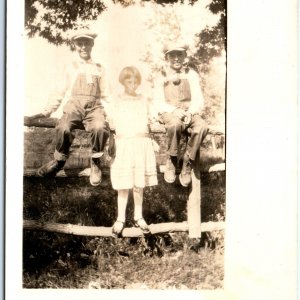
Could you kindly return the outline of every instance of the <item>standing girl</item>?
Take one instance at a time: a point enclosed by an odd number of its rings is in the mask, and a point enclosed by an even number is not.
[[[117,219],[113,226],[112,231],[114,236],[120,235],[124,227],[125,221],[125,215],[129,192],[130,188],[133,190],[134,206],[134,222],[135,226],[140,227],[143,233],[150,233],[149,228],[143,217],[142,211],[143,197],[143,187],[157,185],[157,178],[156,163],[153,144],[149,134],[148,126],[149,114],[149,108],[147,99],[140,94],[135,93],[141,82],[141,75],[137,68],[130,66],[123,69],[120,74],[119,81],[124,87],[124,92],[120,95],[116,97],[112,110],[112,122],[116,132],[116,156],[111,168],[111,179],[113,188],[118,191],[118,214]]]

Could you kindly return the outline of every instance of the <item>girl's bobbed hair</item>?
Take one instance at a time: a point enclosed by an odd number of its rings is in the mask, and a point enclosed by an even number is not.
[[[122,85],[126,79],[134,77],[138,82],[138,84],[141,84],[141,75],[139,71],[136,67],[132,66],[128,66],[124,68],[123,68],[121,72],[120,73],[119,77],[119,81]]]

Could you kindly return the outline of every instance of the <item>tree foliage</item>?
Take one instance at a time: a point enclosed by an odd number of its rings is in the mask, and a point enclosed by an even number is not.
[[[197,71],[202,71],[207,72],[212,59],[221,55],[226,48],[226,0],[212,0],[207,6],[208,1],[184,1],[184,3],[179,2],[170,4],[165,4],[161,6],[154,5],[149,11],[155,12],[146,16],[146,31],[152,35],[149,39],[148,51],[145,56],[144,60],[152,65],[152,71],[157,71],[164,60],[164,56],[161,50],[166,45],[175,41],[187,44],[189,47],[189,65]],[[201,70],[198,69],[201,65]]]
[[[208,27],[198,34],[197,35],[199,39],[197,45],[198,50],[193,57],[195,61],[201,62],[203,67],[205,68],[211,59],[214,57],[220,56],[223,50],[226,50],[227,45],[226,41],[227,33],[227,15],[226,17],[227,0],[213,0],[209,6],[210,11],[215,14],[220,14],[220,19],[217,25],[211,28]]]
[[[29,37],[33,37],[37,34],[46,39],[51,43],[58,45],[64,43],[68,43],[68,37],[66,32],[70,30],[82,27],[82,21],[92,20],[96,20],[101,13],[106,7],[103,2],[96,0],[68,0],[64,1],[58,0],[25,0],[25,28]]]
[[[99,16],[106,8],[104,1],[98,0],[67,0],[63,1],[59,0],[25,0],[25,28],[28,36],[31,37],[38,35],[48,40],[49,42],[57,45],[65,43],[69,44],[67,32],[70,30],[84,27],[84,21],[96,20]],[[225,12],[226,4],[226,0],[213,0],[209,6],[211,12],[217,14],[222,11],[222,16],[219,24],[213,29],[207,29],[200,35],[201,43],[205,43],[212,38],[216,39],[212,43],[216,44],[223,40],[224,34],[223,29],[226,24],[226,17]],[[114,0],[113,3],[118,3],[125,7],[139,3],[153,2],[162,6],[177,3],[184,3],[184,0]],[[198,0],[188,0],[189,5],[194,5]],[[211,49],[210,53],[208,50],[208,57],[215,54]]]

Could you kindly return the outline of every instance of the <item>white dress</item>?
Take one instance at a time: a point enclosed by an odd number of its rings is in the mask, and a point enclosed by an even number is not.
[[[151,139],[150,139],[147,125],[148,121],[148,110],[147,101],[142,95],[132,96],[122,94],[115,99],[112,111],[112,117],[116,132],[116,156],[111,168],[111,181],[114,189],[129,189],[134,187],[138,187],[142,188],[146,186],[152,186],[157,184],[156,160]]]

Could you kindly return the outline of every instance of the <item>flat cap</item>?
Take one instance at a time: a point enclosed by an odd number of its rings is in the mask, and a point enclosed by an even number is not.
[[[166,45],[163,50],[163,51],[165,55],[173,51],[187,52],[186,51],[188,50],[188,46],[186,44],[178,43],[171,43],[173,44]]]
[[[94,40],[97,36],[97,34],[89,30],[85,29],[84,30],[80,30],[74,31],[71,35],[71,40],[75,40],[81,38],[86,38]]]

